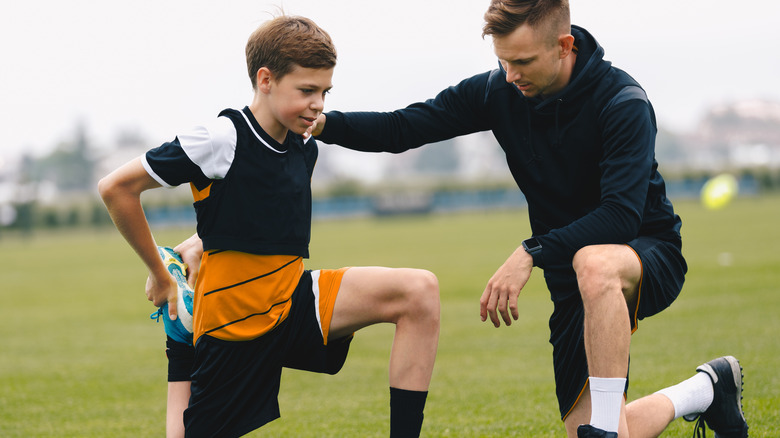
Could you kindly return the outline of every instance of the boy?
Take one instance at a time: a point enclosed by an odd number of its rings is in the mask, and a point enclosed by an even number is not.
[[[391,436],[418,436],[438,342],[439,324],[438,281],[432,273],[423,270],[368,267],[313,271],[304,270],[302,259],[307,257],[311,223],[311,176],[317,155],[316,141],[302,137],[323,109],[325,94],[329,91],[337,54],[328,34],[307,18],[280,16],[260,26],[250,37],[246,47],[248,71],[255,94],[250,105],[240,110],[225,109],[215,121],[186,133],[115,170],[99,182],[99,190],[115,225],[148,268],[147,297],[158,307],[167,302],[172,319],[176,315],[176,283],[164,267],[139,200],[144,190],[189,182],[192,188],[203,254],[195,290],[193,336],[195,351],[190,403],[184,414],[185,436],[240,436],[280,416],[277,398],[282,367],[334,374],[342,368],[354,331],[375,323],[392,322],[396,327],[388,374],[391,391]]]

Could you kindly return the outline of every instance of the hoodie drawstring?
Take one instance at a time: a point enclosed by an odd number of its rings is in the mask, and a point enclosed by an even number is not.
[[[536,148],[532,139],[533,132],[532,127],[531,116],[532,112],[530,108],[528,108],[528,116],[526,117],[527,125],[527,139],[528,145],[531,151],[531,156],[527,163],[530,164],[541,160],[541,157]]]
[[[557,149],[561,144],[561,137],[559,123],[559,115],[560,107],[564,99],[558,98],[556,99],[555,112],[555,128],[554,137],[555,135],[554,147]]]

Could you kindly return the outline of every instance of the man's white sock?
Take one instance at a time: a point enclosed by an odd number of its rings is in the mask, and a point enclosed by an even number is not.
[[[623,403],[623,398],[626,382],[626,378],[602,378],[590,377],[589,382],[591,398],[591,418],[590,425],[608,432],[617,432],[619,427],[620,414]]]
[[[697,414],[706,411],[712,402],[714,395],[712,381],[706,373],[698,372],[694,376],[676,385],[658,391],[656,392],[664,395],[671,400],[675,410],[675,419],[691,414]]]

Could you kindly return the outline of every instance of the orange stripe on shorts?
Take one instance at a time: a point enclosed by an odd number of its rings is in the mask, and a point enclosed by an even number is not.
[[[327,345],[330,325],[335,305],[336,298],[341,285],[342,280],[344,273],[350,268],[347,267],[334,270],[328,269],[313,272],[313,280],[317,280],[317,284],[312,286],[319,306],[318,310],[320,326],[323,336],[324,344]],[[320,273],[317,276],[316,272]]]

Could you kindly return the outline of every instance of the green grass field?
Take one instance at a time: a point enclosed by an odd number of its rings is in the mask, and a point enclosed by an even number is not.
[[[38,235],[30,239],[0,235],[0,437],[132,437],[163,436],[166,381],[163,326],[148,319],[154,309],[144,296],[145,269],[115,230]],[[540,273],[536,271],[521,298],[520,320],[507,329],[480,322],[478,300],[487,279],[529,232],[525,210],[373,220],[361,219],[315,223],[309,268],[367,265],[409,266],[430,269],[440,277],[442,309],[440,347],[426,411],[423,435],[431,437],[531,437],[564,436],[554,395],[547,321],[552,307]],[[684,251],[689,263],[688,281],[678,301],[664,313],[642,321],[632,343],[630,400],[689,377],[698,364],[727,353],[737,356],[745,368],[745,411],[754,437],[777,436],[780,413],[780,255],[775,246],[780,242],[780,197],[740,198],[724,210],[709,212],[691,200],[675,202],[683,221]],[[280,400],[283,417],[249,436],[284,437],[384,437],[388,429],[387,363],[393,327],[382,324],[358,332],[348,360],[339,376],[326,376],[286,370]],[[174,244],[191,234],[191,230],[158,230],[158,243]],[[693,425],[677,419],[663,436],[690,436]]]

